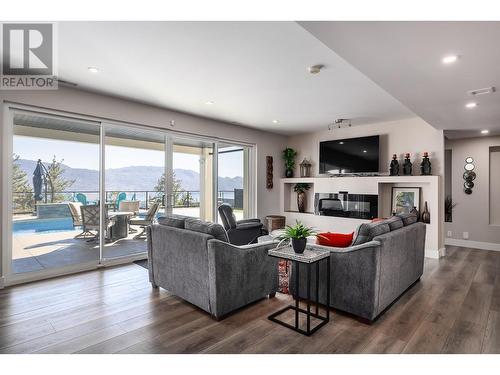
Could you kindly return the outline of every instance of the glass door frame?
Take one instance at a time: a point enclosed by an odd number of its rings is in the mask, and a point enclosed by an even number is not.
[[[105,186],[105,144],[106,128],[110,126],[117,127],[132,127],[146,131],[162,132],[165,137],[165,174],[166,178],[165,189],[165,213],[172,213],[173,205],[173,154],[175,139],[189,139],[201,141],[212,144],[214,156],[218,154],[218,144],[229,144],[245,147],[248,153],[244,180],[246,180],[244,188],[248,188],[248,217],[256,216],[257,173],[256,168],[257,147],[255,144],[189,133],[151,126],[134,124],[120,121],[108,120],[92,116],[70,113],[60,110],[34,107],[29,105],[13,103],[3,103],[2,149],[2,166],[0,166],[3,176],[1,189],[2,193],[2,214],[1,263],[2,275],[0,279],[0,287],[12,285],[95,269],[106,266],[130,263],[137,259],[143,259],[146,252],[109,259],[104,258],[104,219],[100,223],[100,229],[99,260],[46,270],[29,272],[22,274],[12,274],[13,223],[12,194],[12,181],[13,165],[12,160],[14,128],[14,113],[24,112],[48,117],[67,118],[77,121],[88,122],[99,126],[100,130],[99,161],[99,186],[100,208],[101,218],[104,217],[106,191]],[[218,157],[212,157],[212,221],[217,222],[218,218],[217,206],[218,196]]]
[[[63,118],[88,123],[99,127],[101,137],[102,133],[101,121],[97,119],[86,116],[74,116],[59,112],[44,109],[42,110],[23,105],[4,104],[3,152],[2,158],[3,162],[2,169],[4,175],[2,190],[2,257],[2,278],[5,286],[13,285],[28,282],[85,271],[97,269],[101,265],[100,258],[93,261],[43,270],[16,274],[12,272],[13,236],[13,215],[12,200],[13,192],[11,183],[13,174],[13,165],[12,161],[14,133],[14,115],[17,113],[36,114],[45,117],[62,119]],[[100,257],[102,249],[100,244]],[[102,230],[102,219],[100,222]]]

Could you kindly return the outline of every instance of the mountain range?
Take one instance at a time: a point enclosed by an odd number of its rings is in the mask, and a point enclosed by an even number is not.
[[[164,171],[164,167],[146,166],[130,166],[132,167],[114,168],[106,169],[106,190],[111,191],[152,191],[157,183]],[[71,191],[94,191],[98,190],[99,182],[99,171],[90,169],[74,168],[63,164],[62,168],[64,169],[63,176],[66,179],[75,181],[72,186],[67,189]],[[198,172],[192,170],[182,169],[174,169],[175,178],[180,181],[183,190],[200,191],[200,177]],[[218,177],[219,191],[230,191],[243,188],[243,179],[240,175],[235,177]],[[32,176],[38,162],[32,160],[22,159],[16,161],[22,171],[26,173],[30,185],[32,185]],[[49,163],[43,163],[47,168]]]

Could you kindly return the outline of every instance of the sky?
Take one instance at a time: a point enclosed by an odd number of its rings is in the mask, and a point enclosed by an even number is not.
[[[57,160],[64,159],[63,163],[73,168],[99,169],[99,149],[97,144],[67,141],[21,136],[14,136],[13,149],[15,154],[19,155],[21,159],[36,160],[40,159],[44,162],[50,162],[55,154]],[[114,146],[106,146],[106,168],[118,168],[132,166],[164,166],[164,154],[160,151]],[[243,152],[220,154],[219,159],[219,176],[226,177],[243,176]],[[199,172],[199,156],[190,154],[174,153],[173,160],[174,169],[186,169]]]

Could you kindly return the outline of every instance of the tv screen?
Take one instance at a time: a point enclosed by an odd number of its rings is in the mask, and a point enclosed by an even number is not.
[[[320,158],[319,172],[322,174],[338,174],[361,173],[375,173],[379,171],[379,136],[366,137],[335,140],[320,142]]]

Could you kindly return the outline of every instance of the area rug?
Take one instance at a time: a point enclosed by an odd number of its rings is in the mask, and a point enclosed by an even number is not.
[[[288,280],[289,266],[289,262],[285,260],[280,260],[278,264],[279,278],[279,289],[278,289],[280,293],[288,294],[289,292],[289,284]]]

